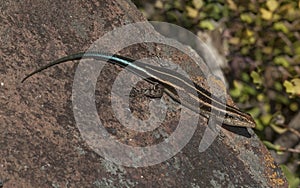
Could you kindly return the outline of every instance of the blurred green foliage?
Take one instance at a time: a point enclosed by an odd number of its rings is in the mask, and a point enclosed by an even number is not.
[[[150,20],[163,21],[173,23],[186,28],[196,33],[200,30],[209,31],[216,29],[220,26],[223,28],[222,37],[228,50],[226,55],[229,62],[230,71],[226,73],[230,88],[230,94],[243,110],[252,114],[257,124],[256,131],[262,140],[269,138],[266,134],[266,129],[270,135],[270,129],[273,130],[271,139],[275,140],[278,135],[282,134],[283,127],[287,126],[291,120],[299,110],[300,106],[300,1],[292,0],[208,0],[159,0],[137,1],[134,2],[146,16]],[[275,121],[279,117],[284,117],[284,121]],[[298,177],[300,173],[298,167]]]
[[[299,109],[300,83],[299,79],[300,71],[300,9],[299,11],[300,2],[288,0],[251,1],[247,0],[234,1],[230,0],[207,1],[199,0],[153,0],[155,1],[136,2],[150,20],[163,21],[171,22],[187,28],[195,32],[202,30],[214,30],[219,23],[226,24],[224,28],[227,36],[225,36],[229,51],[227,58],[229,59],[231,71],[228,75],[231,88],[230,92],[234,98],[239,103],[247,103],[248,110],[256,112],[254,115],[258,125],[257,129],[263,131],[265,127],[269,125],[274,114],[283,114],[286,119],[286,125]],[[147,11],[150,7],[156,11]],[[261,137],[265,137],[262,131]]]
[[[281,165],[281,167],[288,180],[289,184],[289,188],[298,188],[300,184],[300,178],[295,175],[296,174],[291,173],[289,169],[284,165]]]

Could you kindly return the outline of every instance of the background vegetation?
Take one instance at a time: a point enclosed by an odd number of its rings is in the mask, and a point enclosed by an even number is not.
[[[200,31],[206,31],[214,39],[222,39],[217,41],[216,40],[214,45],[222,55],[226,56],[228,63],[228,67],[225,71],[228,80],[230,94],[238,105],[245,111],[251,113],[257,123],[256,132],[264,142],[268,148],[275,151],[274,153],[287,155],[284,161],[277,161],[283,163],[282,168],[289,181],[291,187],[298,187],[300,182],[299,155],[300,146],[299,143],[300,118],[299,114],[300,102],[300,8],[300,1],[292,0],[212,0],[155,0],[135,1],[135,3],[146,16],[150,20],[170,22],[186,28],[192,31],[196,34]],[[290,135],[286,133],[290,133],[297,137],[295,141],[287,146],[283,145],[287,142],[277,142],[280,140],[289,139]],[[299,123],[292,125],[292,120]]]

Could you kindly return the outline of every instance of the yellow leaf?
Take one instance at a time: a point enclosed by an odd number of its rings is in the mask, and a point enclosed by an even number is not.
[[[232,37],[229,39],[229,43],[232,44],[236,45],[240,43],[240,39],[237,37]]]
[[[290,110],[291,110],[295,112],[299,110],[299,104],[295,102],[291,103],[289,106]]]
[[[210,30],[214,30],[215,28],[215,27],[212,22],[213,21],[208,20],[204,20],[200,22],[199,25],[200,27],[206,29]]]
[[[157,0],[154,6],[156,7],[154,8],[163,9],[163,5],[162,1],[158,0],[158,2]]]
[[[252,80],[253,78],[253,83],[260,85],[262,85],[262,79],[259,74],[255,71],[252,71],[251,74]]]
[[[230,95],[234,97],[240,97],[241,95],[241,91],[242,93],[243,88],[242,84],[235,80],[233,82],[234,87],[235,88],[230,90]]]
[[[266,20],[271,20],[272,18],[272,12],[269,11],[263,8],[260,8],[260,11],[262,15],[262,18]]]
[[[203,0],[193,0],[193,2],[192,2],[194,7],[198,10],[201,9],[204,3],[203,4]]]
[[[286,80],[285,82],[284,80],[284,84],[283,84],[286,89],[286,92],[289,93],[293,93],[294,91],[293,84],[290,82]]]
[[[298,78],[294,78],[296,79],[292,79],[291,81],[293,84],[295,88],[295,94],[300,96],[300,79]]]
[[[277,9],[279,5],[277,1],[275,0],[268,0],[266,4],[268,8],[271,12],[275,12],[273,11]]]
[[[280,65],[286,68],[288,68],[290,65],[289,61],[283,56],[278,56],[274,58],[274,62],[276,65]]]
[[[285,33],[288,33],[289,31],[288,27],[284,24],[286,23],[280,22],[276,22],[273,26],[273,27],[275,30],[279,30]]]
[[[261,116],[261,120],[264,125],[268,125],[270,122],[272,118],[272,115],[268,114],[263,115]]]
[[[242,13],[240,16],[241,20],[247,23],[252,23],[253,21],[253,19],[250,14],[246,13]]]
[[[300,96],[300,79],[298,78],[294,78],[296,79],[291,79],[293,80],[289,81],[286,80],[283,85],[285,86],[287,94],[288,93],[290,93],[294,95]]]
[[[265,99],[265,95],[261,94],[258,94],[256,98],[257,98],[258,101],[263,102]]]
[[[198,10],[195,9],[189,6],[186,7],[187,15],[192,18],[196,18],[198,14]]]
[[[227,0],[228,4],[230,9],[235,10],[237,10],[237,6],[233,0]]]
[[[282,134],[286,132],[287,130],[287,128],[284,128],[279,126],[275,124],[272,124],[270,125],[273,130],[279,134]]]
[[[262,48],[262,52],[266,54],[271,54],[273,50],[272,47],[267,46]]]
[[[271,108],[270,104],[269,103],[265,103],[265,105],[264,103],[262,107],[264,112],[270,112]]]
[[[246,36],[249,37],[253,36],[254,34],[254,32],[248,29],[246,29]]]

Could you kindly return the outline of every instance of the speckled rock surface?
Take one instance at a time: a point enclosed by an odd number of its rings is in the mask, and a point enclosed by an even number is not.
[[[64,64],[39,74],[21,85],[20,80],[31,71],[51,60],[70,53],[85,50],[97,39],[107,32],[121,25],[139,21],[145,21],[142,15],[131,2],[122,0],[117,1],[109,0],[79,0],[53,1],[31,0],[15,1],[9,0],[1,3],[0,8],[0,106],[0,178],[3,183],[3,187],[235,187],[286,187],[287,183],[280,170],[267,150],[252,131],[242,128],[222,128],[221,133],[209,148],[204,153],[199,153],[198,148],[199,142],[206,127],[206,120],[200,117],[197,129],[189,143],[177,155],[162,163],[144,168],[135,168],[120,166],[105,160],[91,149],[82,138],[75,122],[72,109],[72,85],[76,64],[72,63]],[[121,69],[109,65],[102,74],[96,94],[96,104],[103,110],[98,112],[110,133],[114,134],[122,140],[133,139],[141,144],[154,143],[152,133],[141,135],[132,134],[121,129],[120,125],[112,115],[111,109],[107,107],[109,99],[108,93],[113,79]],[[123,50],[123,55],[139,58],[154,52],[145,45]],[[178,111],[169,111],[163,125],[165,132],[174,132],[178,118]],[[137,110],[149,102],[147,98],[132,104],[131,108],[137,111],[137,116],[144,116]],[[185,62],[186,57],[178,56],[175,62]],[[165,49],[161,47],[158,51],[163,54]]]

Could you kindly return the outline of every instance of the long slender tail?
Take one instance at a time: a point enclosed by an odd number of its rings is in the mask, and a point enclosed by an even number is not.
[[[29,74],[24,78],[22,79],[22,83],[30,77],[37,73],[42,71],[53,66],[69,61],[91,58],[93,59],[106,61],[113,64],[116,64],[124,68],[128,66],[129,68],[128,70],[142,77],[147,74],[144,69],[140,67],[144,63],[139,62],[139,66],[137,66],[132,62],[135,62],[135,60],[129,58],[114,54],[104,53],[95,52],[91,51],[93,52],[81,52],[66,56],[58,59],[36,70]],[[147,78],[148,81],[152,83],[150,79],[148,80]]]
[[[52,62],[34,71],[29,74],[24,78],[22,79],[21,83],[22,83],[28,79],[30,77],[35,74],[44,70],[48,68],[59,64],[70,60],[77,60],[81,59],[84,55],[84,53],[82,52],[74,54],[64,57],[63,57]]]

